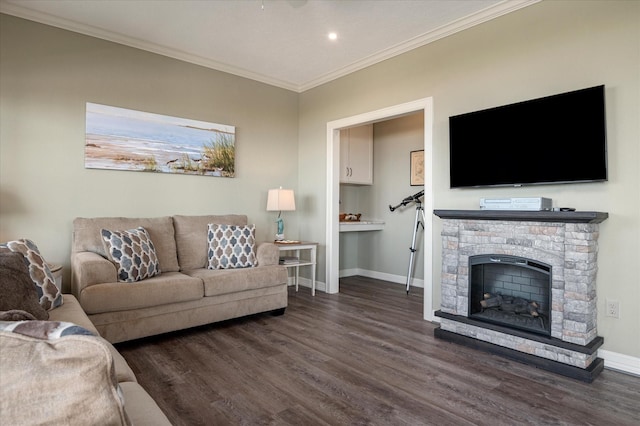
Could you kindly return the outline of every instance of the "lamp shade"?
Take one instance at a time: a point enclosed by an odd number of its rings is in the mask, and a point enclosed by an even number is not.
[[[290,189],[284,189],[280,188],[278,189],[270,189],[268,192],[267,211],[295,211],[295,206],[294,191]]]

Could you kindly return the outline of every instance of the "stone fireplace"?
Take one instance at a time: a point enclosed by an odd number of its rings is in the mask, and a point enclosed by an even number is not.
[[[596,282],[599,224],[609,216],[605,213],[594,212],[499,211],[435,210],[435,214],[443,219],[442,251],[441,309],[435,314],[442,319],[436,337],[506,356],[584,381],[592,381],[603,368],[603,360],[597,357],[597,350],[604,341],[597,334]]]

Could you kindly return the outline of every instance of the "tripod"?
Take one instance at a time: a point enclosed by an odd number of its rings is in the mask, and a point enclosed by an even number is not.
[[[422,206],[422,202],[420,199],[424,194],[424,190],[402,200],[398,205],[394,206],[389,205],[390,212],[392,212],[400,206],[405,206],[413,201],[416,205],[416,211],[413,231],[412,242],[410,249],[410,257],[407,276],[406,289],[407,294],[409,294],[411,278],[413,272],[413,268],[416,249],[416,245],[417,233],[420,226],[424,230],[425,217],[424,210]]]

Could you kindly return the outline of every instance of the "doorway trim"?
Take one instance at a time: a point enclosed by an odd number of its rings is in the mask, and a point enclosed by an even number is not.
[[[340,130],[345,128],[374,123],[399,117],[420,111],[424,112],[424,144],[425,178],[423,207],[427,213],[426,217],[430,218],[433,210],[433,158],[432,154],[433,130],[433,98],[429,97],[337,120],[327,123],[327,168],[326,197],[327,201],[326,220],[326,289],[327,293],[339,293],[339,186],[340,164]],[[433,242],[432,233],[433,225],[432,220],[425,220],[424,229],[423,247],[424,259],[424,300],[423,315],[425,320],[433,320],[433,257],[432,252]]]

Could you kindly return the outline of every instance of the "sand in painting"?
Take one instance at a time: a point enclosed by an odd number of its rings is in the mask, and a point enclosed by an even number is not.
[[[161,142],[119,137],[87,134],[85,146],[85,167],[90,168],[124,170],[153,171],[174,173],[182,171],[174,167],[179,163],[184,161],[186,155],[194,162],[198,162],[201,157],[201,153],[188,147],[179,147]]]

